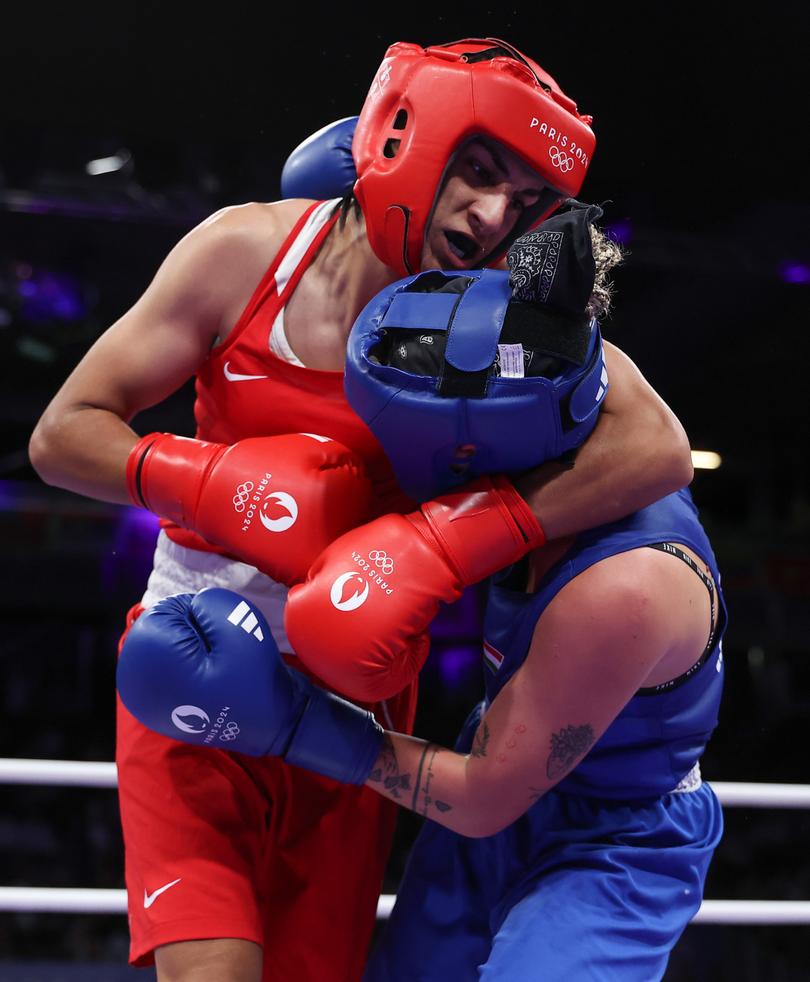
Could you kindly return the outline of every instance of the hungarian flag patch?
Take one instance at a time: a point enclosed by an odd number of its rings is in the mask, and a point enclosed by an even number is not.
[[[504,656],[493,646],[488,642],[484,640],[483,647],[483,651],[484,663],[489,670],[494,673],[498,671],[503,661]]]

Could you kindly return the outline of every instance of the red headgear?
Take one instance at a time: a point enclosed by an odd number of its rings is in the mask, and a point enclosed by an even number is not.
[[[579,115],[576,105],[545,71],[506,42],[491,38],[465,40],[426,48],[402,41],[389,47],[369,91],[355,130],[352,148],[358,176],[353,190],[364,214],[369,241],[377,257],[404,276],[419,271],[425,234],[445,171],[460,145],[473,136],[486,135],[515,152],[548,184],[537,205],[526,211],[508,237],[478,265],[490,264],[503,255],[513,239],[541,221],[565,198],[578,195],[595,146],[590,117]]]

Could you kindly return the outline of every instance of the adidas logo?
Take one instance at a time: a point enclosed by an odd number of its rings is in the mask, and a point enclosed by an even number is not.
[[[252,634],[260,641],[264,641],[264,636],[260,626],[258,626],[258,620],[246,601],[242,601],[233,609],[227,619],[231,623],[236,626],[240,626],[246,633]]]
[[[600,381],[601,381],[600,387],[596,395],[595,400],[597,403],[601,400],[606,390],[608,383],[608,376],[606,366],[603,365],[602,368]]]

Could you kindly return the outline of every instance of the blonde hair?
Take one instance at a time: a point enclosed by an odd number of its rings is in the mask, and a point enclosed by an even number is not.
[[[590,316],[600,320],[608,315],[612,299],[613,285],[609,277],[610,271],[624,259],[624,251],[618,243],[611,239],[600,229],[591,223],[589,227],[596,270],[593,289],[587,307],[587,312]]]

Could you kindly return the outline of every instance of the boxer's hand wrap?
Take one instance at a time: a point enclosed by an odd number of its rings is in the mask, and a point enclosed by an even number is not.
[[[262,613],[231,591],[211,587],[196,595],[182,594],[166,598],[137,618],[122,647],[117,670],[118,691],[125,706],[142,724],[165,736],[203,747],[256,755],[276,755],[293,764],[345,783],[363,784],[378,755],[383,732],[373,715],[316,686],[282,661]]]
[[[402,690],[418,673],[428,653],[427,631],[441,604],[456,601],[464,588],[509,565],[544,542],[543,532],[527,505],[506,478],[481,478],[462,489],[427,502],[411,515],[388,515],[347,533],[327,548],[314,564],[305,583],[291,589],[285,613],[285,629],[292,646],[305,665],[329,685],[351,698],[370,702],[391,696]]]
[[[305,433],[246,439],[230,446],[154,432],[140,439],[131,452],[127,464],[127,485],[132,502],[197,533],[240,560],[255,566],[273,578],[288,585],[302,581],[313,560],[337,536],[367,519],[370,500],[370,484],[359,459],[339,442]]]

